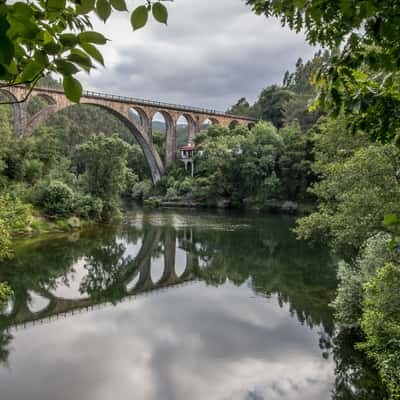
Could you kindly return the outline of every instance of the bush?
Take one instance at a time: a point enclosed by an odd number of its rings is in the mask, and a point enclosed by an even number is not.
[[[15,233],[22,232],[26,231],[32,219],[32,211],[31,206],[24,203],[17,198],[13,198],[9,195],[0,196],[0,221],[2,221],[3,227],[11,233]]]
[[[361,344],[359,347],[367,351],[368,356],[372,358],[376,363],[383,381],[388,388],[391,400],[396,400],[400,399],[400,290],[400,268],[399,264],[389,263],[379,269],[375,275],[365,286],[365,290],[364,311],[361,323],[362,328],[366,335],[366,342]]]
[[[75,196],[74,209],[74,213],[78,216],[85,219],[90,218],[97,219],[95,220],[100,220],[101,218],[103,207],[103,202],[101,199],[88,195],[76,194]]]
[[[167,190],[166,196],[165,196],[167,200],[175,200],[179,198],[178,194],[175,188],[173,187],[169,187]]]
[[[344,328],[359,327],[363,311],[364,293],[364,286],[374,275],[377,269],[389,262],[394,261],[399,257],[398,252],[389,250],[389,244],[391,239],[389,235],[381,233],[371,238],[366,242],[361,251],[359,256],[352,265],[342,262],[339,266],[338,274],[339,282],[337,294],[336,298],[332,304],[336,311],[336,319],[340,327]]]
[[[6,282],[0,282],[0,312],[1,310],[1,309],[4,305],[10,296],[11,297],[13,294],[13,292]]]
[[[42,192],[39,201],[39,205],[44,209],[45,213],[51,216],[67,216],[72,214],[73,208],[74,198],[74,194],[72,190],[69,186],[64,183],[60,181],[51,181],[48,186],[44,188]]]
[[[137,183],[132,187],[131,196],[133,199],[141,201],[145,200],[147,198],[151,195],[152,189],[152,183],[148,180],[144,180],[142,181]]]
[[[34,159],[27,159],[29,160],[24,160],[23,165],[24,177],[27,182],[32,183],[33,183],[41,178],[43,173],[44,164],[40,160]]]

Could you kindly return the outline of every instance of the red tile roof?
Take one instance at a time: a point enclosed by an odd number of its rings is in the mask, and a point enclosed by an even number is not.
[[[196,146],[194,144],[190,144],[179,148],[180,151],[189,151],[193,150],[191,151],[195,150]]]

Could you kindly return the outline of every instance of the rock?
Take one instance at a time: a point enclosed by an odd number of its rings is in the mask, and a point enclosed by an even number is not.
[[[81,227],[81,222],[79,218],[77,217],[70,217],[67,221],[68,224],[70,228],[75,229],[77,229]]]

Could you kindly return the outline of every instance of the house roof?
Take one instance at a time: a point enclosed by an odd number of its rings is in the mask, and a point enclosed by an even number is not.
[[[179,150],[183,151],[181,150],[186,151],[195,150],[196,146],[193,144],[188,144],[190,145],[183,146],[179,148]]]

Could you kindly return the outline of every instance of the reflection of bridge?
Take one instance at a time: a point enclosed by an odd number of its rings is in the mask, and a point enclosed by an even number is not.
[[[202,124],[207,120],[226,127],[230,127],[239,124],[254,125],[255,120],[251,118],[232,115],[227,113],[199,108],[118,96],[90,92],[86,92],[79,102],[97,106],[109,111],[125,124],[136,139],[143,150],[145,157],[150,169],[153,181],[157,182],[164,173],[165,169],[160,157],[155,148],[152,139],[152,119],[156,113],[162,113],[166,123],[166,166],[174,162],[176,158],[176,148],[177,138],[176,127],[179,118],[183,116],[188,123],[189,141],[192,141],[196,133],[200,131]],[[31,93],[24,87],[17,86],[1,90],[13,99],[15,128],[17,134],[32,132],[39,124],[44,122],[54,113],[73,105],[60,90],[36,88]],[[48,107],[40,111],[27,122],[26,104],[24,100],[38,95],[48,102]],[[137,113],[139,121],[135,121],[132,117],[133,112]]]
[[[135,297],[158,293],[163,290],[188,284],[195,280],[195,271],[197,263],[191,254],[186,251],[186,265],[182,274],[178,276],[175,269],[176,261],[176,230],[170,230],[161,235],[161,231],[150,227],[145,233],[141,248],[134,259],[122,267],[118,272],[118,282],[115,282],[115,286],[118,291],[118,297],[116,301],[107,300],[107,294],[91,297],[72,299],[59,297],[46,288],[40,287],[31,288],[38,295],[47,302],[37,313],[29,308],[29,294],[25,292],[24,296],[14,299],[11,310],[5,315],[0,315],[0,326],[19,328],[48,322],[64,316],[77,314],[108,306],[112,303],[126,301]],[[152,255],[156,247],[161,241],[163,245],[164,265],[162,276],[157,282],[153,282],[151,274],[151,263]]]

